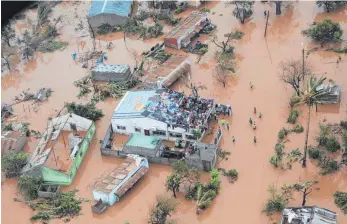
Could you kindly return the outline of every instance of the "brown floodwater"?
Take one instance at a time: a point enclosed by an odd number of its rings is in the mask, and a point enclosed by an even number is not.
[[[189,54],[192,65],[192,81],[207,86],[207,90],[201,90],[200,95],[204,97],[214,97],[218,102],[232,105],[234,116],[225,118],[231,123],[230,131],[223,130],[224,136],[221,142],[221,148],[231,152],[228,160],[217,165],[226,169],[236,168],[239,172],[239,179],[232,185],[223,177],[220,192],[209,208],[198,217],[195,213],[195,204],[179,194],[179,208],[172,218],[183,224],[200,223],[259,223],[264,224],[279,222],[279,214],[270,218],[261,212],[268,197],[267,188],[270,183],[278,187],[284,184],[289,184],[299,180],[319,180],[319,190],[314,192],[309,196],[307,205],[317,205],[337,212],[339,223],[347,223],[347,218],[335,205],[333,201],[334,191],[347,191],[347,170],[343,169],[336,173],[320,177],[316,163],[309,160],[306,169],[301,168],[299,163],[293,165],[292,170],[274,169],[268,161],[273,154],[278,132],[282,127],[291,127],[285,122],[289,112],[288,101],[293,91],[278,79],[278,62],[289,59],[301,59],[302,42],[308,51],[312,45],[310,40],[302,35],[301,31],[314,21],[328,18],[340,22],[343,29],[347,31],[347,7],[328,15],[317,8],[315,2],[292,2],[290,6],[283,8],[282,16],[276,16],[274,4],[263,4],[256,2],[254,6],[254,14],[243,26],[232,14],[232,7],[225,7],[224,2],[214,2],[206,6],[211,8],[210,18],[218,27],[217,37],[221,40],[225,39],[224,35],[235,29],[245,32],[244,39],[233,42],[236,53],[237,69],[234,75],[228,82],[225,88],[213,78],[215,63],[213,56],[217,48],[209,42],[209,52],[202,57],[199,64],[196,63],[198,56]],[[18,71],[2,75],[2,102],[11,103],[15,95],[29,88],[32,92],[44,87],[50,87],[54,91],[48,101],[37,106],[36,113],[32,102],[21,103],[14,106],[18,121],[27,121],[31,123],[31,128],[43,132],[47,124],[47,119],[56,115],[67,101],[87,102],[88,98],[77,99],[78,90],[72,82],[88,74],[86,70],[72,60],[71,53],[76,52],[81,53],[93,47],[91,40],[76,31],[71,12],[87,13],[89,4],[85,2],[76,6],[66,3],[57,6],[53,14],[64,14],[64,19],[69,19],[60,30],[63,39],[70,42],[64,51],[42,54],[25,65],[18,63]],[[101,156],[99,140],[103,140],[113,112],[119,100],[109,99],[96,105],[105,112],[105,117],[96,122],[96,134],[72,185],[62,190],[78,189],[81,197],[92,200],[83,204],[82,215],[69,222],[79,224],[104,223],[147,223],[148,213],[157,195],[165,192],[165,179],[172,169],[168,166],[152,164],[148,173],[120,202],[111,207],[102,215],[93,214],[90,207],[93,202],[92,188],[101,177],[123,161],[120,159]],[[318,112],[312,112],[310,127],[309,144],[314,144],[319,122],[337,122],[347,119],[347,79],[347,55],[317,50],[310,53],[306,59],[318,75],[324,74],[342,87],[341,103],[337,106],[323,106],[318,108]],[[128,64],[133,67],[135,63],[133,52],[140,53],[161,41],[157,39],[145,41],[127,37],[127,49],[124,44],[122,34],[112,34],[107,37],[98,38],[97,47],[104,50],[107,42],[112,41],[115,47],[107,52],[109,64]],[[16,180],[12,179],[2,183],[2,223],[28,223],[32,212],[28,206],[12,201],[16,194]],[[304,133],[290,135],[285,147],[288,151],[297,148],[303,149]],[[266,39],[264,37],[265,20],[263,10],[270,10],[269,26]],[[307,109],[302,106],[298,123],[306,127]],[[189,93],[179,80],[172,88]],[[249,117],[257,121],[257,130],[253,131],[248,122]],[[31,138],[27,150],[33,151],[38,140]],[[290,206],[300,206],[301,202],[299,195],[295,196]],[[253,112],[253,106],[264,115],[262,119],[256,118]],[[25,26],[20,24],[17,28],[24,32]],[[205,172],[202,178],[207,181],[209,176]],[[170,52],[184,54],[179,50],[170,50]],[[255,85],[253,89],[249,89],[249,81]],[[253,144],[253,136],[257,136],[257,143]],[[236,142],[232,143],[231,136],[235,136]],[[339,55],[343,60],[336,64]],[[63,223],[60,219],[51,223]],[[185,12],[179,16],[188,16]],[[209,40],[203,37],[204,43]],[[207,143],[212,138],[208,136]]]

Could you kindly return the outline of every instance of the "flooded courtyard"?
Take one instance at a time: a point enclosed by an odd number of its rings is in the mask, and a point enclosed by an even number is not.
[[[210,2],[206,5],[211,10],[208,16],[217,27],[217,36],[221,41],[226,34],[238,29],[244,33],[243,39],[231,42],[235,48],[236,62],[236,71],[228,81],[225,88],[213,78],[215,66],[214,53],[218,48],[204,35],[199,37],[202,43],[209,43],[209,49],[199,62],[196,55],[188,54],[191,65],[192,82],[204,85],[208,88],[198,92],[202,97],[215,98],[217,102],[233,106],[233,116],[224,118],[231,124],[230,130],[225,130],[219,147],[231,153],[228,160],[220,162],[217,166],[227,169],[235,168],[239,173],[239,179],[232,184],[222,177],[221,190],[209,208],[197,216],[195,212],[195,201],[185,200],[183,193],[178,194],[179,208],[172,218],[179,223],[185,224],[200,223],[234,223],[259,224],[279,223],[280,215],[267,216],[262,211],[269,196],[267,191],[268,185],[273,184],[279,188],[284,184],[292,184],[299,180],[319,180],[319,190],[312,192],[308,198],[307,205],[315,205],[337,212],[339,223],[347,223],[347,217],[334,203],[333,194],[337,191],[347,191],[347,167],[341,168],[338,172],[322,176],[315,162],[308,159],[306,168],[302,168],[300,163],[295,163],[291,170],[275,169],[269,162],[277,142],[277,134],[280,129],[289,126],[286,122],[290,110],[288,102],[293,93],[292,88],[281,81],[278,76],[280,62],[290,59],[301,60],[303,45],[306,51],[318,46],[300,32],[311,24],[328,18],[339,23],[344,31],[342,39],[347,41],[347,5],[334,12],[326,13],[312,1],[296,1],[282,7],[282,15],[275,16],[275,3],[254,2],[252,17],[242,24],[232,14],[233,6],[226,7],[225,2]],[[65,50],[51,53],[37,53],[35,59],[24,64],[13,58],[17,71],[2,73],[1,88],[2,102],[11,103],[16,95],[27,89],[35,91],[43,87],[49,87],[54,91],[48,101],[39,105],[36,113],[30,101],[13,105],[16,116],[16,122],[29,121],[31,129],[43,132],[46,127],[48,118],[56,116],[66,102],[88,102],[89,98],[77,99],[78,90],[73,83],[87,74],[87,70],[72,60],[72,54],[92,47],[92,40],[74,31],[74,22],[66,15],[59,30],[60,38],[70,43]],[[92,214],[91,207],[93,203],[92,189],[101,176],[122,163],[122,159],[101,156],[99,140],[103,140],[110,123],[111,117],[120,100],[108,99],[97,104],[97,108],[102,109],[105,116],[97,122],[95,136],[71,186],[62,188],[62,190],[78,189],[78,196],[91,200],[82,204],[82,214],[69,222],[79,224],[104,223],[148,223],[148,212],[155,202],[156,195],[164,193],[166,178],[171,172],[171,167],[152,163],[148,172],[142,180],[118,203],[101,215]],[[312,66],[315,73],[319,76],[323,75],[341,86],[340,104],[319,106],[317,112],[312,108],[310,127],[309,144],[315,145],[320,122],[338,123],[342,120],[347,120],[347,55],[321,50],[309,52],[305,58],[306,63]],[[127,37],[125,46],[122,33],[114,33],[97,37],[97,47],[104,49],[108,41],[113,41],[114,48],[107,51],[107,64],[126,64],[133,68],[135,64],[133,53],[139,54],[150,49],[154,44],[162,42],[164,36],[144,41],[136,38]],[[6,179],[2,185],[2,223],[30,223],[31,209],[22,203],[12,201],[17,194],[16,179]],[[89,9],[89,2],[84,2],[76,6],[70,2],[62,2],[54,8],[53,15],[75,13],[84,18]],[[305,133],[290,135],[286,150],[298,148],[303,152]],[[307,108],[303,106],[297,123],[303,125],[306,129]],[[178,80],[172,88],[190,95],[190,90]],[[25,150],[29,152],[35,149],[38,140],[31,137]],[[266,39],[264,36],[266,21],[263,10],[270,10],[269,23]],[[301,199],[297,193],[288,206],[301,206]],[[20,20],[16,26],[16,32],[20,35],[27,26]],[[249,118],[256,119],[257,129],[253,131],[248,122]],[[256,117],[253,112],[254,107],[263,114],[262,120]],[[184,54],[182,50],[165,49],[170,52]],[[179,15],[186,16],[195,9],[189,9]],[[207,181],[209,173],[202,173],[202,179]],[[64,223],[60,220],[53,220],[49,223]],[[253,90],[248,87],[251,81],[254,86]],[[257,144],[253,142],[253,136],[257,136]],[[340,56],[341,62],[335,63]],[[164,33],[170,28],[164,27]],[[237,139],[232,142],[232,135]]]

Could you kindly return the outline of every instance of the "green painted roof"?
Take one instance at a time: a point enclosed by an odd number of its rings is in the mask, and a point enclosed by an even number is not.
[[[126,144],[126,146],[142,147],[145,148],[151,149],[155,149],[155,148],[160,140],[160,138],[151,136],[148,136],[140,134],[132,134],[130,138]]]

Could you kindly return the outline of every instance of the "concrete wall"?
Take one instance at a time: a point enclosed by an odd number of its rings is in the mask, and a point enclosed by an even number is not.
[[[131,75],[130,67],[126,72],[121,74],[119,73],[110,72],[92,71],[92,80],[95,81],[109,82],[113,82],[126,81],[130,79]]]
[[[160,137],[160,138],[165,140],[174,141],[177,139],[182,139],[186,140],[186,134],[191,135],[193,134],[191,134],[186,132],[186,130],[182,128],[178,128],[178,127],[173,129],[170,127],[168,128],[166,123],[152,119],[147,117],[142,117],[144,118],[134,118],[116,119],[112,119],[111,124],[112,122],[112,128],[114,132],[119,133],[126,134],[130,134],[135,133],[145,134],[145,130],[149,130],[151,136],[155,136]],[[158,135],[154,135],[153,132],[155,129],[159,130],[166,131],[166,136]],[[181,133],[183,138],[171,137],[169,134],[169,132],[177,133]],[[126,127],[126,130],[117,129],[117,126],[122,126]],[[134,128],[140,128],[142,132],[136,132]]]
[[[129,17],[125,17],[114,14],[99,14],[94,16],[88,17],[88,20],[92,28],[96,28],[104,24],[109,24],[110,26],[114,26],[121,25],[125,24],[126,20]]]

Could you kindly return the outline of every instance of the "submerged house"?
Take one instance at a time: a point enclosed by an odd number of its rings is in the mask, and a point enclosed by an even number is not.
[[[111,65],[99,63],[96,67],[93,68],[91,73],[92,75],[92,79],[93,81],[112,82],[123,81],[127,81],[130,79],[131,75],[131,71],[129,66],[127,65]]]
[[[52,119],[48,121],[47,128],[43,134],[37,146],[27,164],[22,170],[23,174],[31,175],[41,177],[44,183],[44,184],[55,185],[70,185],[72,182],[80,166],[92,140],[95,132],[95,125],[93,121],[79,116],[75,114],[70,113]]]
[[[92,28],[97,28],[102,25],[107,24],[111,26],[123,25],[130,16],[132,12],[133,4],[132,0],[119,1],[103,0],[93,0],[87,17],[89,23]]]
[[[149,87],[154,88],[167,88],[173,84],[176,80],[182,76],[187,75],[190,71],[190,63],[188,57],[183,55],[172,55],[169,59],[162,64],[157,67],[154,71],[148,73],[144,78],[144,84]]]
[[[280,224],[337,224],[337,214],[334,212],[327,209],[322,208],[315,206],[306,206],[302,207],[287,207],[283,212]]]
[[[172,48],[179,49],[186,47],[191,41],[193,37],[201,31],[209,22],[207,15],[207,13],[201,12],[193,11],[189,16],[184,19],[173,29],[165,36],[164,41],[165,46],[168,47]]]
[[[323,90],[328,92],[328,94],[320,96],[317,98],[324,104],[335,104],[339,103],[340,97],[340,87],[337,85],[330,83],[326,84],[322,84],[318,86],[317,85],[316,91],[323,91]]]
[[[122,164],[118,166],[114,169],[99,182],[96,185],[93,190],[93,197],[98,203],[92,207],[93,212],[102,213],[98,208],[106,208],[100,204],[105,204],[106,206],[110,206],[116,203],[148,172],[149,166],[147,159],[137,155],[133,155],[129,154]]]
[[[6,131],[8,132],[3,132],[1,138],[1,156],[7,155],[10,152],[17,152],[17,153],[23,150],[26,143],[27,143],[27,139],[25,134],[21,132],[17,131]]]
[[[128,134],[137,133],[149,136],[156,136],[162,139],[171,141],[180,140],[189,140],[196,141],[198,132],[201,139],[208,127],[208,122],[215,107],[215,99],[209,99],[190,97],[186,97],[181,93],[166,89],[159,89],[154,90],[128,91],[116,108],[111,120],[112,131],[116,133]]]
[[[148,136],[141,134],[131,134],[123,146],[119,146],[117,143],[119,135],[114,135],[111,126],[107,132],[101,148],[101,155],[120,157],[123,158],[130,154],[136,154],[141,156],[147,158],[149,162],[169,165],[179,160],[185,160],[188,166],[197,168],[205,171],[209,171],[215,167],[217,158],[217,144],[210,144],[199,142],[188,142],[179,146],[173,143],[154,136]]]

